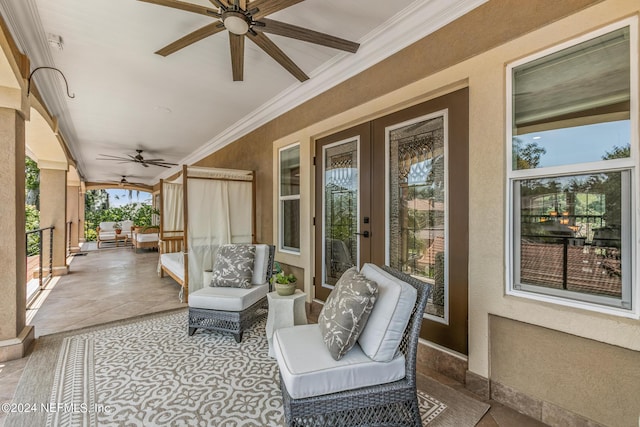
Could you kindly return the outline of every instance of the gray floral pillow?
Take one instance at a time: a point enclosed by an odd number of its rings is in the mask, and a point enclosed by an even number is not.
[[[243,244],[225,244],[220,247],[214,264],[212,280],[210,286],[215,287],[251,288],[255,255],[255,246]]]
[[[377,283],[358,273],[355,266],[344,272],[327,299],[323,308],[319,315],[318,322],[324,341],[332,357],[336,360],[341,359],[353,346],[364,328],[376,300],[378,292],[378,287]]]

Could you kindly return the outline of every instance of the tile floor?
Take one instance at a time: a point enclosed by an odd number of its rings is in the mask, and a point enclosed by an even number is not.
[[[83,252],[87,255],[76,255],[71,259],[69,275],[54,279],[27,313],[27,322],[35,327],[36,337],[53,333],[76,329],[122,319],[187,306],[178,300],[179,287],[170,277],[159,278],[156,273],[158,252],[142,250],[136,253],[130,248],[115,248]],[[479,423],[480,427],[506,426],[532,427],[545,425],[495,402],[489,401],[492,407]],[[11,402],[14,393],[28,359],[27,358],[6,362],[0,362],[0,403]],[[430,372],[428,376],[475,398],[479,398],[465,389],[463,385],[435,372]],[[4,424],[4,416],[0,411],[0,425]]]

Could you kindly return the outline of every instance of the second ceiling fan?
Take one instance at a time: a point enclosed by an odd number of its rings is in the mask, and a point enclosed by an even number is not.
[[[354,53],[358,50],[360,44],[340,38],[286,23],[264,18],[266,16],[301,2],[305,0],[254,0],[250,2],[246,0],[209,0],[217,9],[212,9],[202,6],[176,0],[138,0],[145,2],[205,15],[217,20],[213,23],[205,26],[183,37],[155,52],[162,56],[167,56],[198,41],[222,31],[228,30],[230,45],[233,81],[243,81],[244,67],[244,44],[246,36],[301,82],[310,78],[271,40],[264,33],[274,34]]]

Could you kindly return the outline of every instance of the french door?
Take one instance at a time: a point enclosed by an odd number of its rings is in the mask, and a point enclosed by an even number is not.
[[[433,289],[425,314],[421,335],[430,341],[467,355],[467,334],[468,290],[467,286],[468,238],[468,89],[464,89],[334,134],[316,141],[316,238],[315,297],[324,301],[342,273],[355,264],[360,267],[367,262],[389,265],[430,283]]]

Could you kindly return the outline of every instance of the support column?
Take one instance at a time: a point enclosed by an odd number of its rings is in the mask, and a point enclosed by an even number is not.
[[[67,185],[67,223],[71,222],[69,236],[69,248],[71,253],[76,253],[80,251],[80,239],[79,241],[80,233],[80,209],[81,205],[80,200],[80,186],[72,185]],[[82,207],[84,207],[84,203],[82,203]]]
[[[0,259],[0,316],[0,362],[23,357],[34,338],[34,327],[26,325],[26,257],[25,214],[25,120],[15,109],[0,108],[0,180],[3,184],[0,188],[0,233],[0,245],[2,249]]]
[[[66,240],[67,196],[67,170],[43,168],[39,162],[40,172],[40,224],[41,228],[54,226],[53,237],[53,276],[64,275],[68,273],[68,267],[66,263]],[[43,238],[43,250],[44,256],[48,256],[48,249],[50,246],[49,233],[45,232]]]

